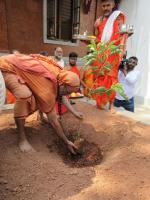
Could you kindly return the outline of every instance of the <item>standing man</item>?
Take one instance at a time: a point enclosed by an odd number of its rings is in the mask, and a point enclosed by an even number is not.
[[[131,111],[129,112],[134,112],[134,99],[136,84],[139,79],[140,73],[139,71],[135,70],[135,67],[138,63],[138,59],[135,57],[130,57],[127,62],[123,69],[119,70],[118,78],[120,83],[122,84],[126,95],[127,95],[128,99],[129,100],[124,100],[124,98],[118,94],[116,96],[115,103],[114,101],[114,106],[118,107],[122,107],[126,110]]]
[[[77,65],[77,61],[78,55],[76,52],[71,52],[69,55],[69,65],[66,69],[75,73],[79,76],[80,79],[80,71]]]
[[[124,45],[127,38],[128,34],[126,34],[120,33],[120,26],[125,23],[125,16],[122,12],[117,10],[113,11],[114,6],[115,8],[115,4],[114,0],[102,0],[102,7],[103,15],[97,19],[94,26],[95,28],[95,34],[97,38],[97,42],[102,42],[108,44],[113,41],[114,41],[114,45]],[[107,88],[110,88],[113,84],[117,82],[118,76],[118,69],[121,59],[122,61],[123,51],[122,54],[118,53],[110,57],[108,56],[108,62],[111,63],[112,67],[111,67],[110,71],[106,71],[104,74],[99,76],[96,81],[97,86],[103,86]],[[97,94],[96,97],[97,107],[101,109],[103,109],[105,105],[109,102],[109,109],[113,114],[114,110],[113,108],[113,104],[115,97],[115,92],[114,92],[109,96],[105,93],[101,94]]]
[[[63,69],[65,67],[65,63],[63,59],[63,51],[61,47],[57,47],[54,52],[54,59]]]

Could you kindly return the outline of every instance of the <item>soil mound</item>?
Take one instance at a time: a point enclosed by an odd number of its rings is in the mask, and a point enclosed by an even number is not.
[[[85,199],[89,200],[111,200],[150,200],[150,175],[149,171],[150,167],[150,126],[147,126],[119,115],[112,115],[104,111],[100,111],[95,107],[85,103],[78,102],[74,105],[79,111],[83,111],[84,115],[84,120],[80,121],[67,112],[63,117],[63,126],[66,133],[74,133],[76,137],[73,141],[84,138],[78,147],[78,155],[74,156],[70,155],[65,145],[59,141],[52,128],[47,125],[41,125],[37,120],[37,116],[32,116],[27,119],[26,128],[27,137],[30,143],[37,152],[31,153],[21,153],[17,145],[17,133],[13,118],[13,114],[7,113],[1,114],[0,119],[0,200],[81,200]],[[99,163],[101,165],[95,165]]]

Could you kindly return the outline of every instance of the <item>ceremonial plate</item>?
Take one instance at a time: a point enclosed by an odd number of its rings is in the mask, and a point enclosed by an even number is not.
[[[96,40],[96,37],[94,36],[82,35],[78,34],[80,35],[73,35],[73,39],[82,40],[89,41],[93,40]]]
[[[81,96],[71,97],[70,95],[70,99],[74,99],[83,98],[85,96],[83,95]]]
[[[72,93],[70,96],[71,99],[83,98],[85,96],[83,94],[79,93]]]

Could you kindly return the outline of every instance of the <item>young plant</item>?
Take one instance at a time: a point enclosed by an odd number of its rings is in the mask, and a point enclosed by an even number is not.
[[[128,99],[125,93],[124,92],[122,84],[121,84],[117,82],[112,85],[111,86],[110,88],[106,88],[102,86],[98,86],[98,88],[96,84],[98,78],[101,76],[105,76],[105,74],[107,74],[111,73],[112,67],[112,62],[118,62],[113,59],[115,54],[122,54],[123,50],[123,45],[115,45],[117,41],[113,41],[109,43],[107,43],[99,42],[97,45],[93,39],[88,46],[88,49],[89,47],[91,53],[90,53],[83,58],[85,62],[85,66],[84,69],[85,71],[91,69],[91,70],[94,75],[93,87],[92,88],[89,93],[89,96],[93,94],[99,93],[100,94],[106,93],[109,97],[113,91],[117,92],[126,100]]]

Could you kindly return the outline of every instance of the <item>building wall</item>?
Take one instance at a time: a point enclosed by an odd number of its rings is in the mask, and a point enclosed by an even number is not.
[[[150,2],[149,0],[142,0],[144,1],[138,0],[124,0],[126,1],[122,1],[120,8],[122,10],[126,13],[127,19],[127,23],[133,25],[134,25],[134,29],[135,31],[134,35],[130,38],[128,40],[127,46],[128,56],[137,56],[139,60],[139,63],[137,67],[141,72],[141,78],[139,84],[137,88],[137,95],[136,99],[138,103],[141,103],[149,107],[150,103],[150,92],[149,88],[150,84],[150,28],[149,24],[150,20],[149,10]]]
[[[0,19],[2,26],[2,30],[0,33],[0,51],[5,50],[10,50],[17,49],[24,53],[39,52],[42,50],[47,50],[51,56],[54,50],[58,45],[51,44],[47,44],[43,43],[43,1],[41,0],[0,0],[0,8],[2,12],[2,17]],[[90,12],[87,14],[83,14],[81,7],[80,20],[81,23],[80,28],[80,34],[87,30],[89,34],[93,34],[94,29],[93,28],[94,22],[95,20],[96,0],[92,2]],[[69,52],[74,51],[78,52],[80,57],[85,54],[87,50],[86,45],[80,42],[76,47],[71,46],[59,45],[63,48],[64,52],[64,56],[68,56]],[[99,8],[96,14],[99,15]],[[99,6],[99,0],[98,3]]]
[[[7,26],[6,11],[5,13],[6,9],[5,4],[5,0],[1,0],[0,3],[0,50],[8,50],[8,43],[7,30]]]

